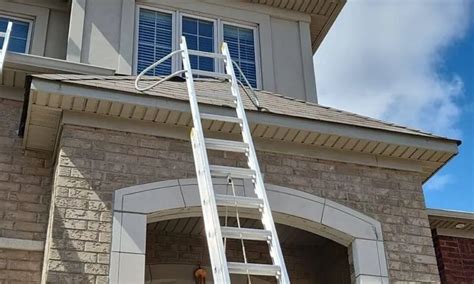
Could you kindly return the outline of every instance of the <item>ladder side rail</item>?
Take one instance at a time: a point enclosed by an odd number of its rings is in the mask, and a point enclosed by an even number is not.
[[[199,186],[199,191],[202,205],[203,217],[211,262],[213,269],[214,282],[226,284],[230,283],[230,278],[222,238],[219,219],[212,181],[207,153],[204,143],[204,136],[196,94],[188,50],[185,38],[183,35],[180,46],[183,64],[189,96],[190,106],[192,114],[193,124],[193,128],[191,135],[196,166],[196,170]]]
[[[289,278],[280,245],[270,207],[266,193],[253,142],[243,103],[240,94],[239,88],[233,67],[231,56],[226,43],[223,43],[222,48],[222,52],[227,58],[225,63],[226,67],[226,73],[232,76],[231,86],[232,92],[237,102],[237,108],[236,106],[237,115],[242,121],[242,137],[244,142],[248,144],[249,150],[248,160],[249,162],[249,167],[255,171],[255,189],[257,196],[263,200],[264,207],[262,214],[262,223],[265,229],[271,231],[273,235],[273,239],[269,242],[270,254],[275,264],[279,265],[281,269],[281,274],[279,278],[279,284],[286,284],[290,283]]]
[[[5,32],[3,33],[4,41],[2,47],[2,49],[0,55],[0,76],[3,72],[3,67],[6,56],[10,38],[11,33],[13,24],[13,22],[9,21]]]

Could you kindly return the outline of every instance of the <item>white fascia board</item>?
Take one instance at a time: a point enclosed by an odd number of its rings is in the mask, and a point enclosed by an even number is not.
[[[436,217],[449,218],[459,219],[470,220],[474,220],[474,212],[460,211],[456,211],[437,209],[427,209],[427,214],[428,212],[429,217],[438,218]]]
[[[74,62],[53,58],[38,56],[30,54],[26,54],[11,52],[7,52],[5,60],[4,68],[15,70],[24,71],[28,73],[67,73],[82,74],[105,75],[112,75],[116,72],[114,70],[102,67]]]
[[[309,131],[319,133],[329,134],[347,137],[381,142],[389,144],[393,144],[439,151],[457,154],[458,150],[456,141],[439,139],[412,135],[350,125],[299,118],[254,111],[247,111],[247,116],[250,123],[276,126]],[[38,78],[33,78],[31,88],[35,90],[51,93],[55,93],[70,96],[76,96],[101,100],[112,101],[147,107],[153,107],[182,112],[191,112],[187,101],[149,95],[83,86],[71,83],[59,82]],[[223,115],[232,115],[233,109],[210,105],[201,104],[200,108],[202,112],[213,113]]]

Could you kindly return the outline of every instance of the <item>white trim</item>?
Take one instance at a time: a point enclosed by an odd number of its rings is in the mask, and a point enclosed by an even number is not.
[[[113,69],[82,63],[47,57],[30,54],[11,52],[7,52],[4,65],[4,69],[8,69],[22,71],[30,74],[39,73],[67,73],[84,74],[91,75],[89,74],[104,75],[112,75],[116,72]]]
[[[353,261],[355,269],[354,275],[358,283],[388,283],[388,273],[386,255],[382,235],[380,222],[352,209],[342,205],[299,190],[267,184],[268,197],[277,222],[324,236],[346,246],[352,250]],[[110,276],[111,283],[143,283],[144,264],[136,265],[145,255],[146,222],[196,216],[201,216],[201,202],[199,197],[196,179],[178,179],[127,187],[114,192],[112,242]],[[217,192],[225,191],[226,179],[212,179]],[[245,196],[255,197],[253,191],[246,189],[245,183],[237,185]],[[121,267],[131,267],[123,274]],[[252,217],[243,211],[242,217]],[[131,259],[130,252],[136,257]],[[368,276],[372,281],[364,279]]]
[[[429,217],[441,217],[452,218],[461,219],[474,220],[474,212],[462,211],[447,210],[439,209],[427,209],[427,214],[428,212]]]
[[[2,17],[8,19],[20,21],[28,23],[28,34],[27,34],[25,50],[24,54],[29,54],[30,50],[31,38],[34,22],[33,19],[19,16],[13,14],[13,16],[8,13],[0,13],[0,17]],[[1,51],[1,47],[0,49]]]
[[[468,231],[460,229],[456,229],[440,228],[436,228],[436,233],[437,235],[454,237],[461,238],[463,238],[474,239],[474,231]]]
[[[45,242],[43,241],[30,240],[13,238],[6,238],[0,237],[0,249],[10,249],[14,250],[33,251],[43,251]]]

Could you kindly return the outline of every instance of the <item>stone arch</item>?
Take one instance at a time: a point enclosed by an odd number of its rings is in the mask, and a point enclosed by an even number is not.
[[[293,189],[270,184],[266,184],[267,193],[276,222],[302,229],[323,236],[346,246],[350,248],[354,269],[355,283],[388,283],[388,271],[380,222],[350,208],[324,198]],[[111,283],[144,283],[146,228],[147,222],[179,218],[200,216],[201,212],[198,188],[196,179],[179,179],[152,183],[124,188],[115,192],[113,208],[113,233],[109,279]],[[213,184],[217,192],[224,190],[226,181],[216,179]],[[238,188],[244,196],[253,196],[252,192],[246,191],[245,184],[237,184]]]

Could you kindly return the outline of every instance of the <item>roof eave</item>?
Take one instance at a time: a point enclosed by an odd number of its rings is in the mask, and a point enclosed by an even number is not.
[[[418,136],[405,133],[399,133],[385,130],[318,120],[288,116],[266,112],[248,111],[248,119],[252,124],[275,127],[282,129],[293,129],[307,133],[321,133],[335,137],[354,139],[358,141],[375,141],[384,145],[396,145],[401,144],[418,149],[427,149],[432,152],[441,153],[448,160],[457,153],[457,143],[452,140],[434,137]],[[183,100],[144,94],[138,94],[115,90],[104,89],[91,86],[83,86],[72,83],[38,78],[33,78],[31,89],[37,94],[43,94],[43,99],[54,94],[91,100],[100,100],[144,107],[149,107],[181,113],[189,113],[189,104]],[[226,115],[232,110],[214,105],[202,104],[202,111]],[[442,162],[425,164],[423,171],[425,179],[446,163],[443,158]],[[63,109],[55,107],[50,109],[56,112]],[[41,106],[42,111],[46,111],[47,106]],[[25,146],[27,142],[29,135],[25,135]],[[381,157],[394,158],[398,158],[390,155]],[[421,159],[416,161],[423,162]]]

